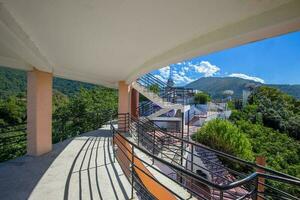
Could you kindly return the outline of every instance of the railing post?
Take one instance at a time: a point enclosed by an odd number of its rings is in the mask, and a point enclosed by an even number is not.
[[[191,158],[191,170],[193,173],[193,169],[194,157],[194,146],[195,145],[191,144],[191,155],[192,153]]]
[[[137,143],[139,147],[140,137],[140,133],[139,122],[139,118],[137,121],[137,138],[138,142]]]
[[[131,158],[131,187],[132,185],[131,190],[131,199],[133,199],[134,187],[134,147],[132,144],[131,151],[131,155],[132,153]]]
[[[263,185],[265,182],[265,178],[259,177],[258,176],[257,183],[257,193],[260,193],[260,195],[257,195],[257,200],[261,200],[265,199],[263,198],[263,194],[261,193],[264,193],[265,189],[264,185]],[[267,165],[266,164],[266,158],[263,156],[257,156],[256,159],[256,164],[263,166]],[[257,169],[256,171],[261,173],[265,173],[265,171],[261,169]]]
[[[156,140],[155,134],[155,130],[154,128],[153,135],[153,148],[152,146],[153,150],[152,148],[152,153],[154,156],[155,152],[155,138]],[[152,164],[154,164],[154,157],[152,157]]]
[[[184,135],[184,109],[182,113],[182,117],[181,124],[182,124],[181,131],[182,132],[181,137],[181,167],[183,164],[183,151],[184,145],[183,141]]]
[[[113,152],[114,160],[113,160],[115,164],[116,155],[114,154],[116,154],[115,151],[115,132],[114,128],[112,128],[113,134],[113,138],[112,136],[113,140],[113,146],[112,144],[113,148]]]
[[[220,190],[220,200],[223,200],[223,190]]]
[[[256,200],[258,199],[258,183],[259,185],[258,181],[259,183],[258,176],[255,180],[255,186],[254,184],[255,188],[255,191],[253,195],[254,196],[253,199]]]
[[[187,126],[187,130],[188,142],[190,140],[189,133],[190,117],[190,108],[188,111],[188,117]]]

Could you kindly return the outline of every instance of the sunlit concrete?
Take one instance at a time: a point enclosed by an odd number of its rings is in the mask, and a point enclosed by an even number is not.
[[[0,164],[0,189],[1,199],[6,200],[22,200],[26,199],[37,200],[45,199],[50,200],[58,200],[62,199],[67,200],[85,199],[121,200],[131,198],[131,187],[123,173],[117,161],[113,163],[113,152],[110,143],[112,138],[107,126],[102,129],[84,134],[80,136],[54,145],[52,152],[39,157],[35,157],[25,156],[6,162]]]

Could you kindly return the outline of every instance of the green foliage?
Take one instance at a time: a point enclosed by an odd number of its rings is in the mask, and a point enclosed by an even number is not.
[[[0,67],[0,99],[5,99],[11,96],[15,96],[26,97],[26,83],[27,79],[26,72],[24,71],[6,68],[4,67]],[[81,88],[92,89],[96,87],[95,85],[81,82],[77,81],[68,80],[60,78],[55,77],[53,81],[53,89],[58,91],[68,96],[72,96],[77,93],[78,93]]]
[[[253,149],[254,155],[256,156],[261,155],[267,158],[267,162],[266,160],[267,166],[275,170],[300,178],[300,143],[291,138],[287,135],[274,130],[271,128],[266,127],[260,124],[254,124],[249,121],[239,120],[241,121],[235,121],[240,130],[246,134],[247,134],[250,139]],[[277,182],[268,183],[282,190],[294,195],[300,195],[300,188],[289,186],[285,184],[281,184]]]
[[[54,143],[79,134],[85,132],[99,128],[110,119],[111,114],[117,114],[117,91],[90,84],[58,78],[54,78],[53,83],[53,130],[52,137]],[[26,99],[26,72],[0,67],[0,153],[0,162],[26,154],[26,135],[25,131],[26,127]],[[19,126],[24,126],[20,131]],[[13,126],[8,128],[5,126]]]
[[[194,96],[194,103],[197,104],[205,104],[211,100],[211,98],[208,94],[204,93],[196,93]]]
[[[0,126],[5,126],[10,125],[19,124],[25,121],[26,115],[26,103],[25,99],[16,97],[17,96],[11,96],[6,99],[2,100],[0,100]]]
[[[240,131],[237,127],[228,121],[224,120],[217,119],[209,122],[197,132],[194,138],[197,141],[206,145],[214,149],[220,150],[226,153],[237,156],[244,159],[252,161],[254,159],[252,151],[252,147],[250,141],[244,133]]]
[[[18,70],[11,69],[2,67],[0,67],[0,97],[1,99],[5,99],[11,96],[15,96],[18,94],[22,94],[24,97],[24,95],[26,91],[26,76],[25,72]]]
[[[300,178],[300,143],[295,139],[299,139],[300,123],[300,113],[299,115],[300,105],[299,100],[284,93],[277,89],[264,86],[261,86],[254,91],[250,96],[248,100],[248,105],[240,110],[233,110],[230,120],[236,124],[240,131],[246,134],[250,139],[253,149],[254,156],[261,155],[266,156],[268,167]],[[300,189],[295,187],[285,185],[274,182],[269,183],[292,194],[300,194]]]
[[[247,118],[251,115],[256,115],[258,112],[261,117],[262,123],[266,126],[270,127],[281,132],[286,133],[290,136],[300,140],[300,105],[300,101],[291,96],[284,93],[277,89],[264,86],[258,88],[251,94],[249,98],[249,102],[250,106],[253,106],[257,109],[249,111],[244,109],[242,110]],[[255,123],[259,119],[251,119],[251,121]]]
[[[81,133],[97,129],[101,127],[104,123],[110,120],[111,116],[115,116],[117,112],[117,94],[116,90],[100,88],[95,88],[90,90],[86,89],[82,89],[73,97],[69,100],[64,101],[58,105],[55,111],[53,116],[54,122],[54,128],[53,142],[57,142],[65,139],[69,137],[72,137]]]
[[[26,131],[25,133],[26,128],[26,124],[23,124],[19,125],[15,125],[12,127],[2,127],[0,130],[0,162],[3,161],[11,159],[24,155],[26,152]]]
[[[156,84],[154,84],[150,86],[149,89],[150,91],[156,94],[158,94],[160,91],[160,89],[158,85]]]
[[[284,172],[294,176],[298,176],[300,179],[300,168],[298,168],[298,173],[291,173],[295,169],[295,165],[299,167],[300,159],[300,144],[291,138],[286,135],[272,129],[264,126],[260,124],[254,124],[248,121],[241,120],[236,122],[237,125],[241,131],[248,135],[248,139],[249,137],[253,148],[253,152],[257,155],[264,155],[267,159],[267,165],[276,170]]]

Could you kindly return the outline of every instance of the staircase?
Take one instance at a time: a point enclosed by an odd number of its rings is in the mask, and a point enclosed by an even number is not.
[[[181,87],[171,87],[150,73],[138,79],[132,83],[132,87],[136,90],[151,101],[147,103],[142,105],[138,109],[140,116],[145,116],[152,120],[165,114],[173,110],[183,110],[185,104],[187,99],[193,95],[193,90]],[[169,117],[175,117],[173,116],[166,116]]]
[[[132,87],[151,101],[147,105],[143,105],[144,107],[144,108],[139,107],[139,110],[146,110],[143,112],[139,114],[142,115],[146,113],[146,116],[150,119],[152,119],[160,116],[174,109],[176,110],[181,109],[179,110],[183,109],[183,105],[175,103],[169,102],[166,99],[168,98],[163,98],[157,94],[148,89],[147,87],[137,82],[132,83]],[[153,108],[153,103],[158,106],[161,108],[157,110]],[[148,108],[150,109],[145,109],[145,107],[146,106],[150,107]]]

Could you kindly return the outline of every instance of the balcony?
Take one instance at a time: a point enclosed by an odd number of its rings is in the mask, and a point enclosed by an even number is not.
[[[0,197],[6,199],[127,199],[132,197],[142,199],[187,199],[191,198],[206,199],[263,199],[268,195],[260,186],[268,186],[258,181],[267,179],[299,186],[299,180],[294,178],[204,147],[189,141],[185,134],[174,135],[160,129],[146,119],[134,119],[138,116],[139,92],[133,83],[152,70],[193,57],[203,55],[259,40],[295,31],[300,29],[300,0],[256,1],[221,1],[217,0],[184,2],[180,0],[150,1],[133,0],[129,1],[72,1],[2,0],[0,4],[0,66],[27,70],[27,116],[26,133],[23,133],[21,153],[26,155],[0,164]],[[54,76],[92,83],[118,89],[118,113],[125,113],[125,124],[119,117],[118,126],[111,124],[102,129],[52,145],[52,84]],[[241,174],[231,171],[229,177],[224,178],[229,169],[224,170],[221,175],[209,169],[202,171],[193,170],[196,164],[193,160],[202,156],[212,156],[203,164],[212,168],[218,168],[219,162],[208,164],[215,160],[214,155],[237,162],[251,169],[248,174]],[[159,95],[152,94],[155,104],[164,109],[165,115],[176,104],[183,104],[187,102],[183,98],[187,92],[178,88],[171,91],[165,90]],[[288,194],[281,193],[285,198],[298,199]],[[169,169],[169,173],[163,172],[158,166]],[[154,114],[155,110],[150,107],[150,111],[144,112]],[[269,187],[268,191],[273,190],[278,191]]]
[[[39,157],[23,156],[6,162],[0,163],[0,183],[1,199],[38,199],[107,199],[129,199],[131,196],[131,188],[130,184],[124,175],[118,162],[114,162],[113,153],[111,143],[112,139],[112,135],[108,126],[98,130],[83,134],[80,136],[55,144],[52,151]]]

